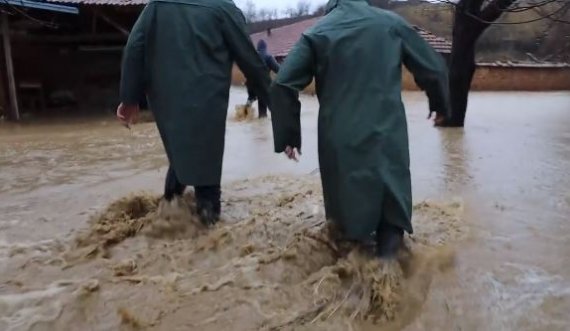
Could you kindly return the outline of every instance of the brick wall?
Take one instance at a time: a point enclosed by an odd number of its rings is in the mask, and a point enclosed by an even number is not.
[[[522,67],[492,67],[479,67],[476,72],[472,85],[472,90],[501,91],[547,91],[570,90],[570,68],[552,68],[536,67],[532,68]],[[403,78],[403,85],[405,90],[416,90],[418,89],[410,73],[404,69]]]
[[[510,90],[531,91],[543,91],[570,90],[570,68],[542,68],[538,67],[534,68],[518,67],[479,67],[474,78],[473,85],[473,90],[487,90],[506,91]],[[403,90],[419,90],[410,73],[404,69],[402,80]],[[234,85],[242,85],[245,81],[244,77],[237,67],[234,67],[232,77]],[[314,86],[312,85],[307,88],[307,93],[314,93]]]

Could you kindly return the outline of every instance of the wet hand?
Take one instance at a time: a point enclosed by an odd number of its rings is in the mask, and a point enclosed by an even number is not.
[[[297,162],[299,161],[299,157],[298,156],[302,155],[301,151],[299,149],[291,147],[292,146],[287,146],[284,152],[287,157],[291,160],[293,160]]]
[[[126,105],[122,103],[117,107],[116,115],[118,119],[122,124],[128,128],[130,128],[130,125],[136,122],[140,109],[138,105]]]

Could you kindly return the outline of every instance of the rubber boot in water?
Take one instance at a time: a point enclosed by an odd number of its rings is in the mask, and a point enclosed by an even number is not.
[[[258,101],[258,116],[260,119],[267,118],[267,105],[261,101]]]
[[[165,180],[164,197],[165,200],[170,201],[176,196],[181,197],[184,192],[186,185],[180,183],[172,167],[169,167]]]
[[[217,186],[201,186],[195,187],[195,191],[197,210],[198,215],[202,223],[206,225],[213,225],[219,221],[221,210],[221,203],[220,199],[221,195],[221,191],[220,186],[216,185]]]
[[[204,225],[210,226],[214,225],[218,222],[220,217],[220,213],[219,208],[216,208],[215,204],[210,201],[197,201],[197,209],[200,220]]]
[[[392,259],[396,258],[400,249],[403,248],[403,231],[401,228],[394,226],[390,224],[383,223],[378,227],[376,235],[376,256],[380,258],[387,259]]]

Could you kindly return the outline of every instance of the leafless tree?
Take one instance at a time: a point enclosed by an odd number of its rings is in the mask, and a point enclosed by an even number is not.
[[[286,17],[290,18],[306,16],[310,14],[311,7],[311,3],[307,0],[299,0],[295,7],[289,7],[283,12]]]
[[[296,13],[295,9],[292,7],[287,7],[283,12],[284,16],[290,18],[295,17],[295,13]]]
[[[271,19],[271,11],[267,9],[263,8],[259,10],[257,17],[259,20],[260,21],[266,21]]]
[[[299,0],[296,7],[296,11],[295,16],[299,17],[300,16],[304,16],[309,14],[311,6],[309,1],[307,0]]]
[[[468,103],[468,96],[476,66],[475,61],[476,43],[486,29],[495,24],[524,24],[546,19],[561,23],[569,23],[562,19],[561,14],[566,13],[570,8],[570,1],[565,0],[447,0],[441,0],[455,7],[452,37],[453,43],[449,66],[450,70],[450,88],[452,115],[447,125],[460,127],[464,126],[465,117]],[[548,12],[543,12],[535,18],[531,20],[516,22],[503,22],[499,20],[505,13],[519,13],[525,11],[542,9],[546,8],[550,8]]]
[[[243,12],[247,22],[250,23],[255,21],[258,19],[257,16],[256,6],[254,2],[250,0],[248,0],[245,5]]]

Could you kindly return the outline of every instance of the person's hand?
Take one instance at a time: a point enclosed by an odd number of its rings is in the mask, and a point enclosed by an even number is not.
[[[291,147],[292,146],[286,146],[284,153],[290,160],[293,160],[297,162],[299,161],[299,157],[298,156],[302,155],[301,151],[299,149]]]
[[[138,104],[136,105],[126,105],[122,103],[117,107],[116,115],[118,119],[122,124],[128,128],[135,122],[138,116],[140,109]]]

